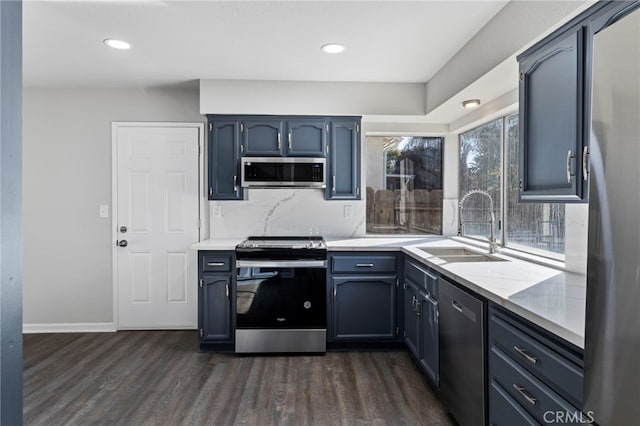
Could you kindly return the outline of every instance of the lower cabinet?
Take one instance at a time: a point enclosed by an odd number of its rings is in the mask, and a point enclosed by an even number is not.
[[[234,307],[233,300],[235,276],[232,271],[233,254],[228,252],[201,251],[199,255],[199,272],[198,311],[198,328],[200,343],[228,343],[233,341],[233,329]]]
[[[404,319],[405,323],[404,338],[408,348],[418,362],[433,384],[437,387],[439,382],[439,344],[437,286],[437,275],[427,268],[412,261],[406,259],[405,264],[404,286]]]
[[[503,309],[492,307],[489,311],[489,420],[491,425],[538,424],[558,423],[563,424],[579,424],[589,417],[582,414],[579,408],[582,404],[583,370],[581,351],[533,327],[520,318]]]
[[[366,252],[335,253],[329,256],[329,276],[327,285],[328,301],[327,307],[328,331],[328,340],[334,342],[371,342],[394,341],[399,339],[400,328],[398,299],[399,283],[397,272],[398,255],[394,253]]]

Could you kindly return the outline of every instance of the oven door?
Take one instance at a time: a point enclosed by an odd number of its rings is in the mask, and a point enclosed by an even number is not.
[[[326,261],[321,260],[299,261],[283,261],[237,260],[237,272],[236,329],[326,329]]]

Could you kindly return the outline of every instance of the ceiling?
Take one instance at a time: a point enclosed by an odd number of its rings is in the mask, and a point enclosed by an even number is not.
[[[41,1],[25,0],[23,49],[24,86],[55,87],[114,87],[174,85],[201,79],[235,79],[313,81],[421,82],[426,82],[505,5],[508,1],[258,1],[158,1],[154,0],[124,1]],[[129,50],[119,52],[101,43],[106,37],[127,40],[133,47]],[[339,42],[346,45],[346,51],[338,55],[328,55],[320,52],[320,46],[329,42]]]

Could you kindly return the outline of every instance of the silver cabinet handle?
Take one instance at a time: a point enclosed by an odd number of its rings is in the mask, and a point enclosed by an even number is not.
[[[425,297],[425,299],[429,302],[434,305],[437,305],[438,301],[433,298],[432,297],[430,294],[426,294]]]
[[[572,154],[571,150],[569,150],[567,156],[567,160],[566,169],[567,179],[568,183],[571,183],[571,162]]]
[[[589,155],[588,146],[583,147],[582,160],[582,166],[583,180],[586,181],[588,180],[589,169],[588,164],[588,157]]]
[[[237,175],[234,175],[233,178],[234,187],[234,191],[237,191]]]
[[[518,353],[528,361],[533,364],[537,364],[537,358],[534,357],[529,354],[522,348],[521,348],[517,345],[513,347]]]
[[[220,267],[225,265],[225,263],[223,262],[211,262],[207,263],[207,266],[216,267]]]
[[[228,299],[229,295],[229,284],[226,284],[225,288],[226,292],[226,296]]]
[[[535,405],[537,401],[536,399],[528,395],[523,387],[516,385],[518,384],[513,384],[513,388],[528,402],[532,405]]]
[[[289,151],[291,151],[292,145],[292,135],[291,130],[288,134],[288,147]]]
[[[332,192],[335,193],[336,191],[336,178],[334,174],[332,177]]]
[[[279,151],[281,148],[281,136],[280,132],[278,132],[277,139],[277,145],[278,143],[277,147]]]
[[[453,308],[460,312],[461,313],[463,312],[463,308],[454,300],[452,300],[451,304]]]
[[[374,266],[374,264],[372,263],[359,263],[355,265],[357,266],[355,267],[365,267],[369,268]]]

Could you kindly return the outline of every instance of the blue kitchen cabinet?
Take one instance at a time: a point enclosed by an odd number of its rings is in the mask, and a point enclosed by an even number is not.
[[[324,158],[326,155],[328,134],[329,134],[329,119],[290,119],[286,120],[287,136],[286,156],[303,156]]]
[[[326,196],[326,200],[357,200],[361,199],[360,178],[360,119],[353,118],[351,119],[332,119],[330,127],[331,131],[330,138],[330,144],[328,162],[328,176]]]
[[[209,124],[208,155],[208,200],[239,200],[243,198],[243,193],[240,183],[240,143],[241,125],[240,121],[235,119],[217,120],[210,119]]]
[[[489,311],[488,329],[489,333],[488,355],[489,365],[489,420],[492,425],[513,424],[515,418],[519,424],[555,423],[548,420],[551,414],[561,413],[564,420],[563,424],[578,424],[589,417],[581,412],[583,393],[583,368],[582,351],[542,330],[507,310],[491,305]]]
[[[582,174],[582,164],[586,157],[587,136],[584,131],[584,110],[583,106],[584,86],[584,30],[582,26],[578,26],[560,37],[552,40],[534,51],[518,58],[520,70],[519,93],[520,108],[519,115],[519,158],[520,201],[554,202],[581,202],[586,195],[586,183]]]
[[[328,328],[328,340],[335,342],[353,342],[364,341],[371,342],[398,341],[400,332],[398,307],[399,280],[397,274],[397,255],[393,253],[340,253],[329,256],[330,272],[327,285],[328,291],[327,317],[329,321]]]
[[[234,252],[201,251],[198,256],[199,260],[198,322],[198,331],[200,344],[215,343],[229,343],[233,341],[235,302],[234,304],[235,284],[235,277],[232,266],[234,262]]]
[[[407,258],[404,265],[404,291],[405,342],[410,351],[434,386],[438,387],[439,377],[439,340],[438,319],[439,315],[438,308],[438,276],[428,268],[414,261]]]
[[[242,120],[242,141],[241,152],[243,156],[280,156],[283,152],[283,137],[284,121],[279,118],[246,118]]]

